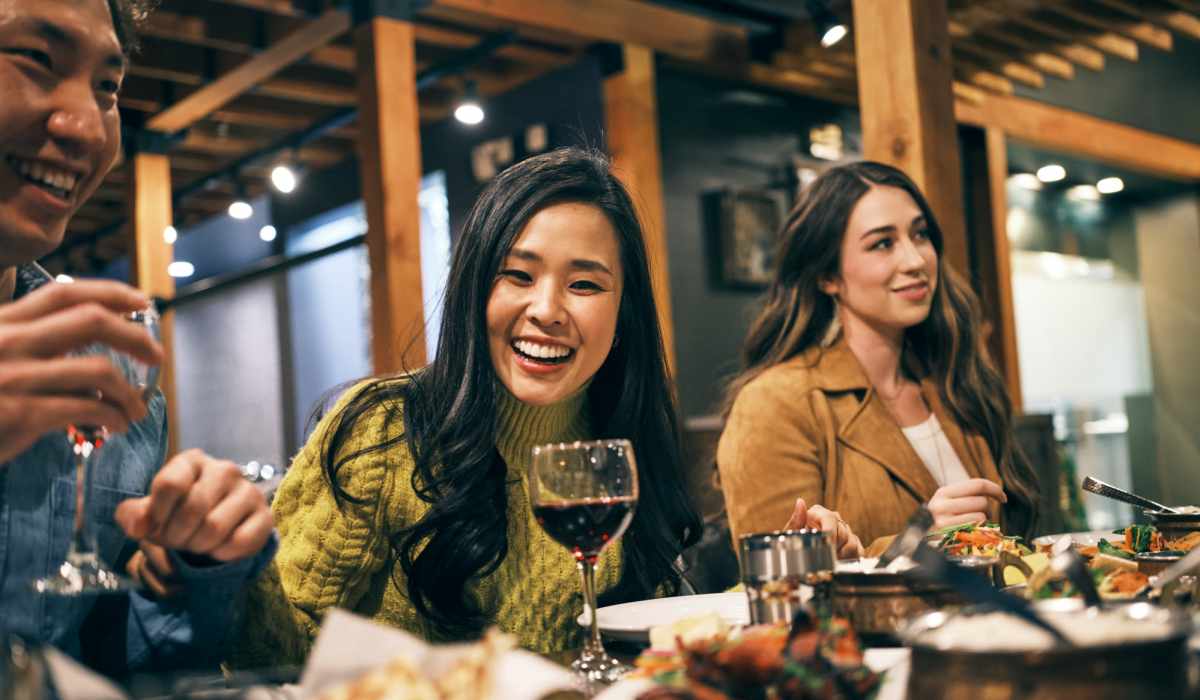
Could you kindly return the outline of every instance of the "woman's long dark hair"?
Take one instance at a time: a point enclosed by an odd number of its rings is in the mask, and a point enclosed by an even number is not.
[[[743,371],[731,381],[727,392],[726,411],[741,388],[769,368],[820,344],[836,314],[835,300],[820,290],[821,281],[839,276],[841,246],[853,208],[872,186],[889,186],[902,189],[912,197],[927,222],[929,237],[938,255],[938,281],[929,318],[905,332],[904,362],[908,371],[918,377],[933,376],[943,402],[963,429],[984,436],[1010,496],[1004,510],[1006,528],[1015,534],[1031,534],[1036,524],[1037,483],[1035,474],[1013,442],[1012,406],[1002,377],[989,358],[981,331],[982,315],[978,299],[965,281],[945,261],[942,233],[924,195],[903,172],[884,164],[863,160],[826,171],[805,189],[785,224],[780,245],[777,271],[767,292],[764,307],[752,324],[743,348]]]
[[[492,573],[507,555],[506,467],[496,448],[498,380],[490,356],[486,324],[486,305],[502,262],[532,216],[550,205],[568,202],[588,204],[604,211],[618,236],[624,280],[617,324],[617,342],[588,388],[588,409],[596,437],[628,437],[638,453],[640,504],[624,538],[622,575],[618,585],[601,597],[602,604],[649,597],[661,586],[677,591],[680,579],[673,563],[683,549],[698,539],[700,523],[684,490],[674,392],[668,376],[642,231],[630,198],[603,155],[571,147],[528,159],[502,172],[480,194],[454,244],[436,356],[429,366],[401,377],[380,378],[356,395],[334,419],[337,424],[323,450],[323,467],[338,499],[352,499],[339,484],[339,469],[356,457],[407,442],[416,461],[411,488],[431,506],[425,518],[390,536],[393,553],[407,577],[407,596],[440,636],[474,636],[490,621],[465,589],[469,580]],[[360,419],[376,407],[402,404],[404,434],[350,454],[340,455]]]

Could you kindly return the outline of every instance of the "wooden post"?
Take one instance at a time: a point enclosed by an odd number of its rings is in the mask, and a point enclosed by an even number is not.
[[[979,294],[989,331],[988,340],[989,352],[1003,374],[1008,392],[1015,410],[1020,414],[1023,406],[1012,287],[1011,252],[1007,234],[1007,158],[1004,133],[998,129],[990,128],[984,130],[972,129],[964,135],[964,157],[970,190],[968,194],[972,215],[969,219],[970,238],[972,242],[972,277]]]
[[[131,283],[150,296],[171,299],[175,293],[174,279],[168,274],[168,266],[173,260],[173,245],[166,242],[163,231],[173,224],[171,175],[168,155],[142,149],[131,154],[130,200],[132,209],[131,223],[134,242],[131,259]],[[178,414],[176,409],[173,344],[173,311],[166,311],[161,320],[161,338],[165,353],[160,383],[166,403],[168,426],[168,456],[177,453]]]
[[[865,158],[890,164],[908,173],[929,200],[944,236],[944,255],[948,263],[964,274],[969,270],[957,130],[954,109],[947,0],[854,0],[853,7],[858,83]]]
[[[652,49],[627,44],[622,47],[625,70],[605,79],[604,91],[607,146],[613,161],[615,173],[630,191],[643,225],[654,293],[669,368],[673,373],[675,364],[667,240],[665,222],[659,137],[654,55]]]
[[[407,21],[378,16],[365,21],[354,30],[358,67],[359,125],[359,153],[362,187],[368,221],[367,242],[371,273],[371,343],[374,371],[381,374],[417,369],[426,363],[420,256],[420,214],[418,202],[421,174],[420,142],[413,24]]]

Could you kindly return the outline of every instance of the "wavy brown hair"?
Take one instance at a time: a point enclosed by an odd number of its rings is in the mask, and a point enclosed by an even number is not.
[[[882,163],[863,161],[836,167],[822,174],[804,190],[786,222],[781,235],[777,270],[767,292],[763,309],[753,321],[742,349],[743,370],[730,381],[726,395],[726,414],[742,388],[767,369],[821,344],[837,312],[834,300],[820,289],[820,282],[840,275],[840,250],[851,214],[858,201],[873,187],[888,186],[902,189],[912,197],[927,222],[929,238],[938,254],[938,280],[928,318],[905,332],[903,358],[904,370],[915,378],[933,377],[942,400],[962,429],[984,436],[1010,496],[1003,512],[1006,529],[1015,534],[1030,535],[1036,526],[1037,478],[1013,440],[1011,402],[1001,375],[991,361],[981,333],[982,314],[977,297],[960,275],[944,262],[943,237],[930,206],[916,185],[903,172]]]

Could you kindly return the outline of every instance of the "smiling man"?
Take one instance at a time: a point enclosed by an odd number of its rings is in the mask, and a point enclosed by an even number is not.
[[[107,673],[121,675],[132,670],[214,666],[221,655],[238,592],[273,553],[273,523],[263,496],[230,464],[193,449],[165,463],[166,427],[161,393],[145,403],[107,358],[70,357],[71,350],[100,342],[146,363],[162,362],[162,349],[148,334],[123,320],[122,314],[147,306],[149,300],[138,290],[115,282],[54,283],[34,261],[60,245],[69,219],[115,164],[120,148],[118,94],[126,70],[133,20],[147,8],[141,0],[0,0],[0,626],[34,640],[56,645]],[[104,425],[113,435],[92,458],[92,487],[88,513],[101,557],[113,565],[128,564],[150,591],[74,599],[33,593],[31,580],[49,575],[65,557],[75,512],[75,473],[66,425]],[[177,593],[168,601],[155,598],[169,586]]]

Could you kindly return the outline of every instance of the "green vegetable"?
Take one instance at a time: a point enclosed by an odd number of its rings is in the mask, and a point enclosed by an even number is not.
[[[1101,539],[1098,544],[1098,552],[1128,560],[1134,559],[1133,555],[1112,545],[1107,539]]]
[[[1129,528],[1132,536],[1132,549],[1138,553],[1149,551],[1153,535],[1156,533],[1156,528],[1151,525],[1134,525]]]

